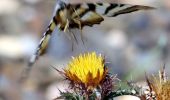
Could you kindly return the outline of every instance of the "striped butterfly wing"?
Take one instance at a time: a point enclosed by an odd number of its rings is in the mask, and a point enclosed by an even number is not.
[[[29,62],[28,68],[26,72],[25,71],[26,75],[31,68],[31,67],[35,62],[38,58],[40,56],[44,54],[48,46],[49,38],[50,40],[51,35],[56,27],[62,31],[66,31],[64,30],[69,29],[77,28],[81,29],[85,26],[92,26],[95,24],[100,24],[105,19],[101,16],[114,17],[115,17],[119,15],[129,13],[140,10],[143,10],[154,9],[151,7],[139,5],[120,4],[112,3],[114,4],[106,3],[96,3],[78,4],[67,4],[59,0],[58,0],[56,5],[52,20],[51,21],[46,31],[43,35],[37,48],[35,53],[34,54],[31,58]]]
[[[96,7],[96,12],[101,13],[101,14],[106,16],[109,17],[115,17],[122,14],[125,14],[141,10],[146,10],[155,9],[152,7],[140,5],[136,5],[124,4],[113,4],[115,3],[111,4],[109,4],[105,3],[107,4],[102,4],[98,3]],[[100,9],[105,9],[103,10],[98,10]],[[103,6],[104,5],[106,6]]]
[[[95,24],[99,24],[104,20],[102,16],[113,17],[115,17],[122,14],[125,14],[141,10],[147,10],[154,9],[153,7],[138,5],[123,4],[119,4],[113,3],[112,4],[108,3],[90,3],[86,4],[83,4],[79,5],[81,4],[74,5],[75,9],[75,12],[73,14],[74,17],[73,18],[77,15],[81,15],[80,17],[81,25],[84,26],[91,26]]]

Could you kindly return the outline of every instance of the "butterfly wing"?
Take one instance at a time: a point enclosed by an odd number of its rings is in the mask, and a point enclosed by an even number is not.
[[[47,48],[49,40],[53,31],[55,28],[56,24],[53,22],[51,22],[51,23],[47,29],[47,30],[43,35],[40,41],[35,53],[34,54],[31,58],[29,62],[29,65],[27,66],[32,66],[36,60],[37,60],[39,56],[44,54]]]
[[[97,2],[96,7],[96,12],[97,12],[105,16],[110,17],[115,17],[122,14],[125,14],[137,11],[144,10],[150,10],[155,8],[149,6],[137,5],[123,4],[118,4],[112,3],[114,4],[110,4],[104,3],[106,4],[99,4],[101,3],[98,4]],[[99,10],[102,9],[104,10]]]
[[[125,14],[141,10],[146,10],[155,9],[152,7],[140,5],[121,4],[111,3],[113,4],[107,3],[88,3],[86,4],[79,4],[73,5],[73,7],[75,10],[75,11],[72,16],[72,18],[79,17],[81,22],[82,22],[83,27],[84,26],[91,26],[95,24],[98,24],[104,20],[102,16],[113,17],[115,17],[122,14]]]
[[[29,62],[28,66],[32,66],[38,58],[40,56],[44,54],[45,53],[48,46],[48,43],[53,32],[55,28],[59,26],[60,24],[60,23],[57,16],[59,15],[61,9],[64,9],[66,5],[65,3],[59,0],[57,0],[57,1],[53,15],[52,19],[46,30],[43,35],[34,54],[31,58]]]
[[[40,56],[44,54],[46,52],[50,38],[54,30],[57,26],[59,26],[60,23],[58,21],[56,16],[59,12],[59,10],[64,8],[65,7],[65,3],[61,2],[58,0],[57,5],[56,3],[55,9],[52,20],[51,21],[46,30],[42,36],[42,37],[39,43],[35,52],[31,57],[30,61],[28,62],[28,66],[26,66],[26,67],[23,71],[21,76],[20,81],[23,81],[27,78],[30,71],[33,65],[39,57]]]

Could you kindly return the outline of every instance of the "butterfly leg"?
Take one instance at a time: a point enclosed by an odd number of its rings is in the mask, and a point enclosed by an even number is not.
[[[78,26],[80,30],[80,33],[82,34],[80,34],[83,45],[84,43],[83,35],[82,28],[82,24],[80,20],[81,19],[75,19],[74,21]]]
[[[69,20],[67,18],[66,24],[64,28],[64,32],[66,32],[66,31],[69,27]]]
[[[74,33],[70,31],[72,30],[69,29],[69,25],[70,23],[68,19],[67,18],[66,24],[63,31],[66,32],[67,30],[69,34],[70,32],[71,40],[73,39],[77,42],[75,43],[78,43],[78,41]]]

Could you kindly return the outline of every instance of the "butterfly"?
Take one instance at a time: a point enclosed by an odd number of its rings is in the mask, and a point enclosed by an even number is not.
[[[53,32],[55,28],[57,28],[61,31],[63,31],[65,32],[70,30],[71,29],[77,28],[81,30],[86,26],[90,26],[91,27],[96,24],[100,24],[104,20],[103,16],[110,17],[115,17],[119,15],[125,14],[141,10],[146,10],[153,9],[155,8],[147,6],[139,5],[122,4],[116,3],[90,3],[74,4],[66,3],[60,0],[57,0],[57,1],[54,12],[53,17],[50,22],[40,41],[35,53],[31,58],[28,66],[32,66],[38,58],[40,56],[44,54],[45,53],[48,46],[48,43]],[[71,34],[72,37],[75,37],[73,36],[75,35]]]

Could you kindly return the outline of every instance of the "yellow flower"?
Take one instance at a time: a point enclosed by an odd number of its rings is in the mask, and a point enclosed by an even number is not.
[[[72,59],[73,60],[69,62],[69,63],[64,71],[64,73],[68,80],[69,80],[75,84],[79,85],[86,89],[92,89],[98,86],[102,80],[103,80],[107,73],[107,71],[104,64],[104,58],[100,55],[96,55],[96,53],[94,52],[91,53],[88,53],[79,55],[79,56]]]

